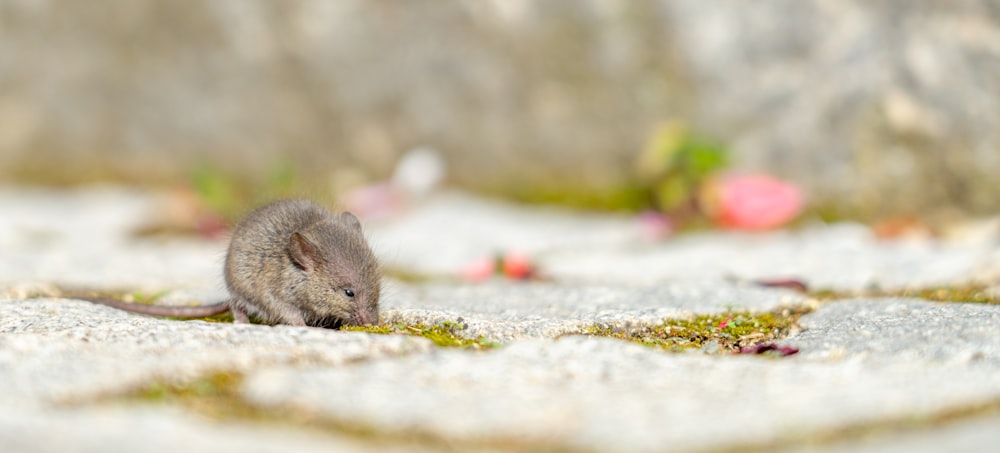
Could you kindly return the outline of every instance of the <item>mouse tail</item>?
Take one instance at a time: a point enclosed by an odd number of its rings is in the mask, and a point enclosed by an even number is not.
[[[77,299],[108,306],[129,312],[154,316],[181,318],[200,318],[212,316],[224,313],[230,310],[229,304],[225,302],[207,305],[191,306],[177,306],[155,305],[128,302],[107,298],[74,298]]]

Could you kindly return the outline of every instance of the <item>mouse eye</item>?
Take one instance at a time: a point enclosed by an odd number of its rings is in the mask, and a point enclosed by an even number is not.
[[[346,287],[343,291],[346,296],[350,298],[353,298],[355,295],[354,291],[351,289],[346,289]]]

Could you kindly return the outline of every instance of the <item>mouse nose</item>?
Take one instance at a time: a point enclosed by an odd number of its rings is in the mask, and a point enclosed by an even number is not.
[[[354,315],[358,325],[372,325],[372,316],[365,310],[360,310]]]

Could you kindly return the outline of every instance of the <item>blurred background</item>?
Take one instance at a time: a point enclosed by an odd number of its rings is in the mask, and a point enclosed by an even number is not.
[[[671,1],[558,0],[370,1],[285,0],[100,0],[96,1],[0,0],[0,179],[9,184],[70,185],[115,182],[167,188],[187,187],[221,211],[247,200],[296,193],[336,200],[393,177],[401,158],[416,149],[432,163],[411,171],[437,172],[440,163],[445,185],[491,196],[593,209],[635,211],[654,209],[682,217],[716,174],[739,172],[778,178],[801,193],[814,217],[867,221],[910,215],[939,220],[996,214],[1000,207],[1000,0],[922,1],[681,0]]]

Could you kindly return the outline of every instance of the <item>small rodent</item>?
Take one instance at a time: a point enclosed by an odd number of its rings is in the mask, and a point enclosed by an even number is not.
[[[191,307],[146,305],[103,299],[85,299],[140,314],[186,318],[210,316],[230,310],[236,323],[248,323],[251,316],[266,323],[338,328],[344,325],[366,325],[378,322],[381,273],[379,265],[364,236],[359,220],[349,212],[336,214],[309,200],[294,199],[279,201],[257,208],[246,216],[234,229],[226,257],[224,271],[230,299],[218,304]]]

